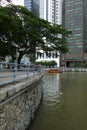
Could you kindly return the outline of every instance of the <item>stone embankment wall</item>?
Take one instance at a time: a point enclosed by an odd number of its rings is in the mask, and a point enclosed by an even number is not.
[[[42,95],[42,83],[41,78],[42,80],[42,75],[38,75],[37,78],[26,80],[23,81],[14,85],[10,85],[0,88],[0,130],[23,130],[27,129],[31,122],[34,117],[38,107],[39,106]]]

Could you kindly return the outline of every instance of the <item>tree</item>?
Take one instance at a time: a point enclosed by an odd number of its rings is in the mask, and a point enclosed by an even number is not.
[[[15,31],[15,25],[17,25],[17,20],[16,21],[15,19],[18,19],[15,17],[16,18],[14,19],[14,17],[11,17],[9,13],[8,12],[8,10],[7,7],[0,7],[0,26],[1,24],[0,29],[0,55],[2,55],[4,57],[8,55],[12,55],[10,56],[14,57],[16,50],[15,46],[13,46],[14,41],[13,34],[12,33],[14,29]],[[9,10],[10,13],[12,11],[10,10]]]
[[[71,33],[71,31],[69,31],[64,28],[60,25],[56,25],[58,24],[51,26],[50,27],[50,28],[47,33],[47,37],[46,38],[48,39],[45,39],[49,42],[50,46],[51,51],[52,50],[61,51],[62,53],[66,53],[68,50],[67,36],[68,38]]]
[[[0,27],[0,45],[2,49],[4,44],[4,48],[6,51],[6,53],[1,53],[0,51],[0,55],[4,55],[3,56],[7,55],[11,55],[13,59],[16,52],[16,46],[18,49],[19,55],[18,59],[18,63],[20,63],[20,61],[23,55],[25,54],[29,54],[34,63],[35,59],[36,49],[37,48],[39,47],[45,51],[50,51],[56,49],[56,50],[67,51],[67,42],[66,38],[69,34],[69,30],[68,32],[67,30],[62,28],[61,26],[57,25],[53,25],[45,20],[41,19],[36,15],[32,12],[25,8],[26,7],[18,6],[11,5],[7,7],[0,7],[0,25],[3,25],[1,26]],[[63,37],[58,37],[59,35],[63,35]],[[49,42],[50,46],[47,45],[47,42]],[[33,58],[31,57],[33,54]],[[45,39],[47,40],[44,40]]]

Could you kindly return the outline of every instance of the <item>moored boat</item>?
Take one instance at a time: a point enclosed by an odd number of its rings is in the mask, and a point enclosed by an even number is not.
[[[48,73],[63,73],[63,71],[58,69],[52,69],[48,70]]]

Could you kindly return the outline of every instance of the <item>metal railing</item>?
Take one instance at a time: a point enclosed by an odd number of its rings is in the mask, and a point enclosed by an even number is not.
[[[34,77],[40,74],[41,72],[42,74],[42,70],[40,66],[39,67],[35,66],[29,66],[29,64],[25,65],[21,64],[17,64],[16,62],[12,63],[6,63],[0,62],[0,86],[3,85],[9,84],[10,83],[14,83],[14,84],[19,81],[25,79],[29,79],[30,77]]]

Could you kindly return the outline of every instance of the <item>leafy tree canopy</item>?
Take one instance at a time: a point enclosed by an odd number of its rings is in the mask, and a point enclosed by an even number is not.
[[[11,6],[4,7],[0,7],[0,25],[3,25],[1,26],[0,27],[0,55],[4,56],[9,55],[11,55],[13,59],[16,52],[16,48],[18,48],[19,55],[18,60],[19,63],[21,59],[24,54],[34,54],[34,61],[35,59],[36,48],[40,47],[42,49],[45,51],[50,51],[56,49],[54,50],[59,50],[63,52],[67,52],[67,39],[65,39],[69,36],[70,32],[67,30],[62,28],[62,26],[58,25],[53,25],[45,20],[41,19],[36,15],[35,14],[24,7],[20,6],[10,5]],[[51,45],[49,46],[48,47],[48,42]],[[5,50],[5,52],[3,51],[1,50]]]

